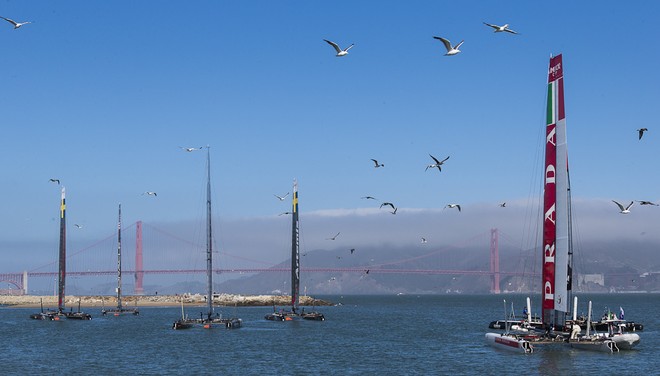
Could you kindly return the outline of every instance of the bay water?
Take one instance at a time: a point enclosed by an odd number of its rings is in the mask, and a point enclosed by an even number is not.
[[[489,321],[504,317],[503,299],[520,314],[525,304],[526,295],[411,295],[389,296],[319,296],[338,305],[316,308],[326,315],[326,321],[271,322],[263,318],[273,307],[217,308],[225,316],[237,316],[243,318],[243,327],[235,330],[198,328],[176,331],[171,328],[173,322],[181,316],[181,307],[142,307],[140,316],[101,316],[99,307],[82,309],[95,317],[90,321],[39,321],[28,318],[39,309],[0,307],[0,373],[7,375],[39,374],[44,375],[107,375],[114,374],[163,375],[481,375],[508,374],[543,375],[592,375],[613,374],[634,375],[657,374],[660,363],[660,340],[659,336],[660,294],[579,294],[579,312],[586,312],[588,300],[592,300],[596,319],[607,308],[619,314],[619,307],[624,308],[626,319],[645,324],[640,343],[635,350],[613,354],[582,351],[563,346],[545,347],[537,346],[533,354],[519,354],[501,351],[486,344],[484,338]],[[185,312],[192,317],[198,316],[204,307],[188,306]],[[538,297],[532,295],[533,313],[538,312]]]

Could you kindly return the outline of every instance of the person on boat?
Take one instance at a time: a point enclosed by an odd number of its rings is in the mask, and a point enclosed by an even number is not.
[[[522,311],[524,317],[527,317],[528,313],[527,307],[524,307],[523,309],[523,313]]]

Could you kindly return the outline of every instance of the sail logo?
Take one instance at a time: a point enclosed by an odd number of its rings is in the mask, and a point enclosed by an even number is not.
[[[562,70],[561,62],[560,62],[555,65],[550,67],[548,71],[548,74],[552,79],[553,80],[561,76]]]

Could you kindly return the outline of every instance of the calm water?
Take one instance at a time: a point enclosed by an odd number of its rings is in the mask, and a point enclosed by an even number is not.
[[[141,308],[141,316],[101,317],[98,309],[86,309],[95,316],[92,321],[41,322],[27,318],[38,309],[0,308],[1,340],[0,363],[3,374],[159,374],[342,375],[410,375],[485,374],[534,375],[657,374],[660,351],[659,325],[660,295],[635,294],[627,295],[579,295],[586,312],[587,299],[592,299],[596,316],[607,306],[617,311],[619,306],[624,306],[627,318],[645,324],[641,342],[636,351],[613,354],[585,352],[564,348],[552,350],[539,348],[531,355],[502,352],[485,344],[484,339],[488,322],[504,315],[502,300],[513,301],[519,314],[523,307],[525,296],[411,296],[330,296],[325,298],[343,305],[319,309],[326,315],[326,322],[272,322],[262,319],[271,307],[225,308],[223,314],[236,314],[244,320],[244,327],[237,330],[205,330],[197,328],[185,331],[172,331],[171,324],[180,314],[180,308]],[[197,315],[201,308],[187,307],[187,314]]]

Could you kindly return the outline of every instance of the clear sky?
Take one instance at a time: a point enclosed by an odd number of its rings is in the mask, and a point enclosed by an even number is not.
[[[272,195],[290,192],[293,178],[299,179],[302,212],[328,218],[320,229],[306,228],[320,239],[341,230],[348,237],[350,220],[360,214],[379,218],[351,237],[365,244],[406,237],[417,240],[422,232],[420,214],[444,217],[456,212],[441,209],[450,202],[462,204],[462,214],[489,212],[483,228],[468,220],[446,222],[470,235],[497,225],[503,211],[491,210],[504,200],[523,214],[539,193],[547,66],[551,54],[563,53],[569,154],[574,199],[582,201],[583,227],[615,237],[645,232],[658,234],[660,208],[635,206],[621,228],[622,217],[611,201],[660,200],[658,103],[660,82],[657,18],[659,2],[583,1],[455,1],[316,2],[312,1],[0,1],[0,16],[31,23],[16,30],[0,21],[0,81],[0,121],[2,132],[0,192],[4,201],[0,233],[3,270],[16,271],[38,266],[56,255],[59,190],[49,179],[58,178],[67,189],[70,239],[85,242],[108,236],[115,228],[117,203],[122,202],[125,222],[144,221],[171,225],[203,216],[205,157],[202,152],[185,153],[179,147],[211,146],[215,215],[243,231],[219,230],[228,245],[257,241],[250,224],[289,209],[289,199],[282,203]],[[396,203],[398,229],[384,235],[379,226],[392,217],[362,195]],[[455,43],[465,40],[459,55],[449,57],[435,35]],[[344,46],[355,43],[348,56],[337,58],[325,38]],[[431,155],[448,159],[441,172],[425,170]],[[495,33],[482,23],[507,24],[521,34]],[[45,253],[21,252],[37,241],[53,246]],[[506,218],[522,233],[524,217]],[[83,224],[85,232],[74,233],[73,223]],[[636,128],[650,129],[639,141]],[[386,165],[375,169],[371,157]],[[145,191],[157,191],[158,197],[142,195]]]

